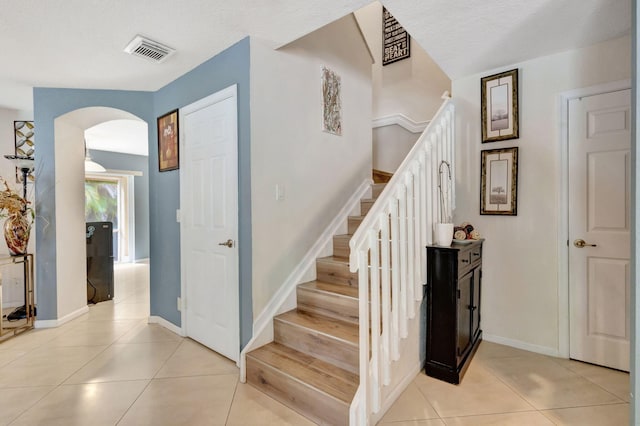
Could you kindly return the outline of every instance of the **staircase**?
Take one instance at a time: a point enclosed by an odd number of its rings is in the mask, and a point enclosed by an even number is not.
[[[319,424],[344,425],[349,424],[349,409],[359,384],[359,325],[358,274],[350,272],[349,258],[350,254],[349,241],[382,190],[385,184],[372,184],[372,198],[361,200],[361,215],[348,217],[348,234],[333,236],[333,256],[318,258],[316,262],[317,280],[301,284],[297,288],[297,308],[274,318],[274,341],[247,354],[246,359],[247,382],[279,401]]]

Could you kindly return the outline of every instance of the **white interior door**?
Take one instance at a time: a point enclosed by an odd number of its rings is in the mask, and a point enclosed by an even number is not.
[[[239,295],[237,238],[238,232],[237,167],[237,109],[236,86],[233,86],[181,109],[181,245],[184,315],[186,335],[219,353],[237,362],[239,357]]]
[[[570,358],[623,370],[629,371],[630,306],[630,179],[630,89],[569,100],[569,243],[570,309]]]

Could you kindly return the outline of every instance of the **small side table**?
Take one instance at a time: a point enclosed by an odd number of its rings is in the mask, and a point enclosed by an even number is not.
[[[26,318],[15,321],[15,325],[5,326],[4,321],[0,321],[0,342],[17,335],[34,327],[35,319],[34,282],[33,254],[27,252],[26,254],[11,256],[0,256],[0,268],[8,265],[23,264],[24,288],[24,299],[26,311]],[[0,287],[0,308],[2,305],[1,285]]]

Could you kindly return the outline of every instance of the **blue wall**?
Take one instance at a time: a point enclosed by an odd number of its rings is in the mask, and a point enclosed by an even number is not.
[[[112,107],[130,112],[148,123],[149,135],[149,210],[151,297],[151,315],[159,316],[176,325],[181,326],[181,317],[176,304],[180,291],[180,244],[179,225],[176,221],[176,211],[179,207],[179,170],[159,173],[157,166],[157,132],[156,117],[174,109],[183,107],[234,84],[238,86],[239,253],[240,305],[240,341],[243,348],[251,337],[253,320],[252,303],[251,187],[250,147],[250,38],[246,38],[154,93],[146,92],[34,88],[34,113],[38,134],[36,200],[37,215],[43,219],[36,222],[37,258],[38,320],[57,319],[56,292],[56,252],[55,219],[54,118],[76,109],[93,106]]]
[[[250,38],[246,38],[154,93],[154,116],[160,116],[174,109],[183,107],[234,84],[238,85],[238,114],[239,234],[240,325],[241,329],[240,341],[243,348],[252,335],[253,314],[252,309],[252,273],[250,157]],[[151,283],[151,315],[157,315],[177,325],[182,324],[176,301],[180,293],[180,245],[179,225],[176,221],[176,211],[179,207],[179,170],[158,172],[157,125],[150,125],[150,141],[155,141],[149,145],[150,187]]]
[[[38,132],[38,148],[35,153],[36,175],[35,194],[37,218],[36,223],[36,286],[38,306],[38,320],[58,320],[57,309],[56,230],[55,199],[55,179],[54,120],[58,117],[78,109],[99,106],[115,108],[129,112],[148,123],[154,122],[152,93],[146,92],[69,89],[34,88],[34,117]]]
[[[135,236],[135,252],[134,256],[135,260],[139,260],[149,258],[149,165],[147,156],[136,155],[96,150],[91,150],[90,154],[93,160],[102,165],[108,169],[118,170],[137,171],[142,172],[142,176],[134,176],[134,182]]]

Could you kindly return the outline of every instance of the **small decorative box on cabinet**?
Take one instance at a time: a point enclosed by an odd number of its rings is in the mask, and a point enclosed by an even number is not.
[[[453,243],[450,247],[427,246],[427,289],[426,350],[425,371],[427,375],[455,384],[459,384],[481,340],[482,332],[480,328],[481,312],[480,308],[481,296],[482,239],[466,244]]]

